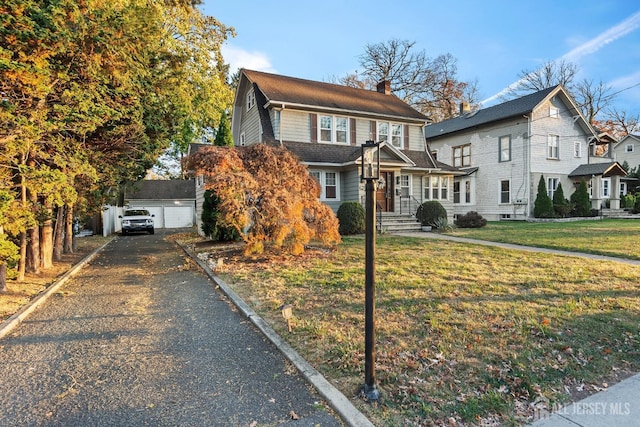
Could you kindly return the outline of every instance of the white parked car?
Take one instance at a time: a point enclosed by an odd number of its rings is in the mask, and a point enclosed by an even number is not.
[[[130,232],[139,231],[145,231],[150,234],[154,234],[154,221],[153,219],[154,215],[151,215],[147,209],[128,209],[123,213],[125,214],[118,217],[122,219],[121,226],[122,224],[122,234],[124,235]]]

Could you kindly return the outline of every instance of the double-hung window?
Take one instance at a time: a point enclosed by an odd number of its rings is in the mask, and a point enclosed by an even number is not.
[[[398,148],[402,148],[402,142],[403,136],[402,134],[403,126],[399,124],[391,124],[391,131],[392,133],[391,138],[391,142],[393,146]]]
[[[548,134],[548,143],[547,147],[548,149],[547,154],[547,158],[552,159],[559,159],[559,135]]]
[[[548,177],[547,182],[547,189],[548,195],[552,200],[553,198],[554,194],[557,189],[559,181],[559,178]]]
[[[504,162],[511,161],[511,135],[506,135],[499,137],[499,162]]]
[[[377,122],[377,142],[390,142],[393,146],[398,148],[402,148],[403,138],[403,124],[398,124],[386,122]]]
[[[501,180],[500,183],[500,203],[502,204],[506,204],[510,203],[510,181],[508,180]]]
[[[320,200],[339,200],[338,193],[339,195],[339,179],[337,172],[323,171],[310,171],[310,175],[320,184],[321,190]]]
[[[630,153],[634,152],[634,144],[626,144],[625,147],[625,151],[626,153]]]
[[[433,176],[431,177],[424,177],[424,200],[448,200],[448,177],[441,177]]]
[[[460,167],[471,166],[471,144],[453,147],[453,162],[455,167]]]
[[[575,143],[574,141],[574,157],[578,158],[582,157],[582,145],[580,142],[576,141]]]
[[[252,90],[247,93],[247,106],[246,104],[247,111],[251,110],[255,104],[256,103],[255,94],[253,91],[254,90]]]
[[[336,117],[336,143],[348,143],[348,131],[349,133],[348,124],[348,119],[345,117]]]
[[[319,128],[320,136],[319,140],[322,142],[333,142],[332,138],[333,132],[333,116],[319,116],[320,122]]]

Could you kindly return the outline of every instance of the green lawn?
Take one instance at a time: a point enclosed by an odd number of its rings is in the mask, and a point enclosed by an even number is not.
[[[372,407],[356,395],[364,380],[364,238],[348,236],[336,251],[313,251],[303,258],[247,259],[225,255],[224,268],[218,273],[311,363],[379,426],[446,424],[451,416],[461,425],[494,421],[506,426],[531,422],[534,404],[551,407],[604,387],[640,370],[640,267],[636,266],[436,240],[385,235],[378,238],[376,268],[377,377],[382,395],[380,404]],[[616,248],[614,244],[590,244],[588,225],[595,225],[596,235],[606,237],[609,230],[626,229],[619,235],[622,248],[636,229],[622,222],[607,221],[567,226],[567,233],[547,224],[493,224],[482,232],[507,235],[521,225],[528,240],[509,241],[536,244],[579,239],[590,248]],[[284,303],[293,304],[295,319],[291,335],[278,309]],[[551,238],[539,230],[551,230]]]
[[[640,259],[640,220],[605,219],[588,221],[540,223],[514,222],[489,222],[486,227],[478,229],[465,229],[457,228],[447,234],[454,236],[471,238],[557,249],[574,251],[634,259]]]

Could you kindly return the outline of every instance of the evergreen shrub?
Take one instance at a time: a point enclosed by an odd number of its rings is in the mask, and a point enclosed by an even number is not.
[[[474,211],[470,211],[461,216],[455,221],[455,225],[461,228],[480,228],[486,226],[487,220],[481,216],[478,212]]]
[[[337,212],[337,215],[339,223],[339,233],[342,235],[360,234],[365,232],[365,211],[360,203],[353,201],[348,201],[341,204]]]
[[[440,202],[436,201],[427,201],[420,205],[416,213],[416,217],[422,226],[431,226],[437,229],[439,225],[446,224],[447,216],[447,212]]]

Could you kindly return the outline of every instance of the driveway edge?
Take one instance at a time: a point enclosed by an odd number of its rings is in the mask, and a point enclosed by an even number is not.
[[[65,283],[76,274],[87,264],[94,259],[97,254],[105,247],[115,239],[113,238],[92,252],[75,265],[29,303],[21,308],[14,314],[0,324],[0,340],[7,335],[44,302]]]
[[[266,321],[262,318],[228,285],[220,278],[214,274],[207,264],[192,253],[187,246],[176,242],[189,257],[195,261],[198,265],[221,290],[237,307],[243,315],[249,319],[276,347],[298,370],[303,376],[327,401],[334,411],[336,411],[344,422],[351,427],[374,427],[373,423],[353,405],[349,399],[333,385],[318,371],[303,358],[283,339],[272,329]]]

